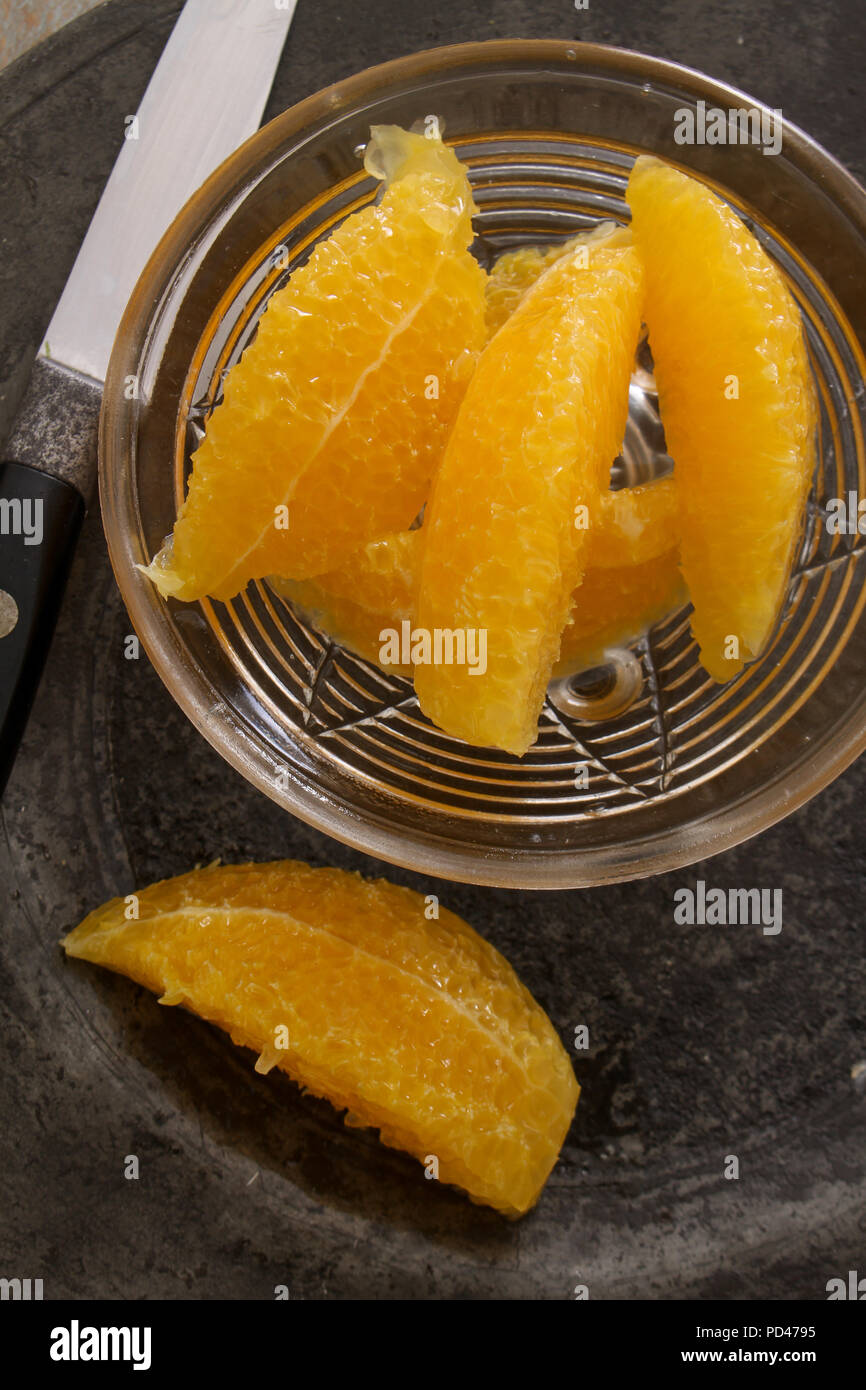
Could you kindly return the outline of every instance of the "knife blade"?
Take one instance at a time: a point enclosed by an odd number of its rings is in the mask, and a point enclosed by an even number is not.
[[[125,117],[122,145],[40,349],[0,464],[0,791],[2,795],[47,655],[85,510],[95,484],[98,422],[102,389],[116,330],[139,275],[174,217],[205,180],[259,125],[297,0],[186,0],[137,111]]]

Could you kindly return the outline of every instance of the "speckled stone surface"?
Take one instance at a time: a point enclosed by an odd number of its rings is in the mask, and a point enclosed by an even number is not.
[[[0,975],[0,1274],[43,1278],[46,1297],[272,1299],[275,1284],[288,1284],[293,1298],[570,1298],[579,1282],[596,1298],[824,1298],[827,1279],[866,1266],[866,1047],[866,950],[861,902],[866,760],[782,825],[721,858],[667,877],[595,891],[532,895],[437,883],[379,865],[306,828],[253,791],[188,725],[145,660],[124,660],[127,620],[108,566],[98,515],[91,512],[37,705],[2,807]],[[508,954],[569,1045],[578,1023],[590,1026],[590,1052],[575,1057],[584,1095],[562,1158],[535,1214],[513,1225],[425,1181],[420,1166],[345,1128],[327,1105],[302,1097],[284,1076],[261,1077],[226,1037],[123,980],[62,959],[58,937],[103,898],[218,856],[228,860],[288,855],[379,872],[439,895]],[[500,36],[555,36],[623,44],[700,67],[781,109],[863,177],[861,66],[865,16],[859,1],[805,7],[797,3],[600,3],[578,13],[568,2],[418,5],[301,0],[267,114],[360,67],[440,42]],[[106,176],[179,7],[161,0],[113,0],[25,57],[0,77],[0,184],[7,192],[0,260],[0,434],[6,434],[36,349]],[[774,938],[756,928],[675,926],[672,894],[700,878],[715,886],[783,888],[784,929]],[[123,1179],[124,1157],[139,1156],[139,1181]],[[739,1180],[722,1176],[730,1154],[739,1157]]]
[[[43,40],[66,24],[93,8],[100,0],[12,0],[3,7],[3,12],[0,16],[0,68],[11,62],[31,47]]]

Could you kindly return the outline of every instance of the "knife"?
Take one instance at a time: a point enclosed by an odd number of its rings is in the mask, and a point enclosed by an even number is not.
[[[123,144],[44,339],[0,465],[0,796],[5,786],[47,656],[81,524],[95,484],[98,423],[103,384],[117,327],[139,275],[176,214],[211,172],[258,128],[297,0],[186,0],[137,112],[125,118]]]

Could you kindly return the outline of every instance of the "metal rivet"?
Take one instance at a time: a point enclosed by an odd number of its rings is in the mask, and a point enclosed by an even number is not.
[[[18,622],[19,616],[18,606],[13,596],[5,590],[0,590],[0,639],[10,634],[15,628]]]

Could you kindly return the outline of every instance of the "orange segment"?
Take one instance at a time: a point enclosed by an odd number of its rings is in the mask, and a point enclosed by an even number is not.
[[[499,257],[489,275],[486,287],[486,317],[488,337],[492,337],[511,316],[526,292],[546,268],[570,249],[572,242],[543,249],[535,246],[522,246]]]
[[[614,229],[616,224],[608,220],[564,242],[545,247],[522,246],[502,254],[495,263],[488,278],[486,288],[487,310],[486,316],[488,337],[492,336],[512,314],[526,292],[545,270],[564,254],[583,245],[589,246],[593,241],[606,238]]]
[[[799,311],[777,268],[734,212],[699,182],[644,155],[636,162],[628,187],[635,240],[647,270],[646,317],[668,447],[675,461],[681,506],[682,565],[695,610],[692,624],[705,668],[716,680],[727,681],[764,650],[775,627],[786,589],[814,465],[816,400]]]
[[[558,258],[535,282],[484,351],[461,406],[428,504],[418,612],[419,627],[433,642],[438,634],[457,631],[477,643],[486,640],[486,666],[418,664],[414,680],[421,708],[440,728],[468,742],[521,754],[536,740],[538,716],[569,612],[570,596],[585,569],[586,532],[575,526],[575,505],[594,506],[607,485],[610,466],[622,443],[628,402],[628,386],[640,324],[642,275],[628,232],[618,231],[593,245],[587,259],[572,252]]]
[[[279,1066],[307,1089],[347,1111],[347,1122],[377,1127],[384,1143],[407,1151],[426,1163],[436,1156],[441,1180],[462,1187],[475,1199],[514,1216],[532,1207],[557,1158],[579,1095],[572,1067],[548,1018],[501,955],[460,919],[441,907],[438,920],[427,920],[423,896],[384,881],[365,881],[357,874],[287,862],[204,868],[154,885],[138,893],[138,920],[125,920],[125,899],[116,899],[92,913],[65,940],[66,953],[120,971],[159,994],[163,1003],[184,1005],[228,1032],[234,1041],[259,1053],[258,1070]]]
[[[309,581],[294,581],[272,575],[269,581],[274,589],[288,599],[318,627],[339,644],[378,666],[384,633],[389,629],[401,630],[404,620],[413,624],[416,612],[421,553],[421,531],[415,530],[392,534],[360,549],[340,568]],[[412,678],[415,669],[410,665],[390,664],[382,668],[389,674]]]
[[[673,475],[633,487],[610,490],[601,494],[598,513],[590,516],[588,564],[590,568],[622,568],[650,561],[668,551],[677,543],[679,535],[679,508],[677,487]]]
[[[603,662],[607,650],[627,645],[645,634],[652,626],[687,600],[687,593],[680,573],[678,548],[674,546],[655,556],[621,566],[589,569],[573,597],[569,621],[563,633],[555,675],[569,675]]]
[[[382,201],[347,218],[271,298],[253,341],[225,379],[224,400],[214,411],[196,455],[189,490],[171,539],[146,571],[163,594],[183,599],[233,597],[249,580],[276,571],[303,578],[332,569],[363,541],[410,525],[423,502],[477,354],[485,341],[484,273],[468,252],[474,206],[465,169],[442,142],[388,127],[375,128],[367,156],[373,171],[389,178]]]
[[[631,641],[684,599],[678,568],[676,491],[672,477],[654,483],[602,493],[588,532],[587,573],[573,597],[572,613],[563,637],[563,649],[556,671],[581,669],[576,663],[591,664],[605,647]],[[361,548],[340,568],[310,581],[294,581],[271,575],[270,584],[339,644],[379,665],[384,632],[415,621],[422,548],[422,530],[396,533]],[[413,665],[392,664],[382,668],[388,673],[412,678]],[[575,607],[580,611],[579,627],[575,627]]]

